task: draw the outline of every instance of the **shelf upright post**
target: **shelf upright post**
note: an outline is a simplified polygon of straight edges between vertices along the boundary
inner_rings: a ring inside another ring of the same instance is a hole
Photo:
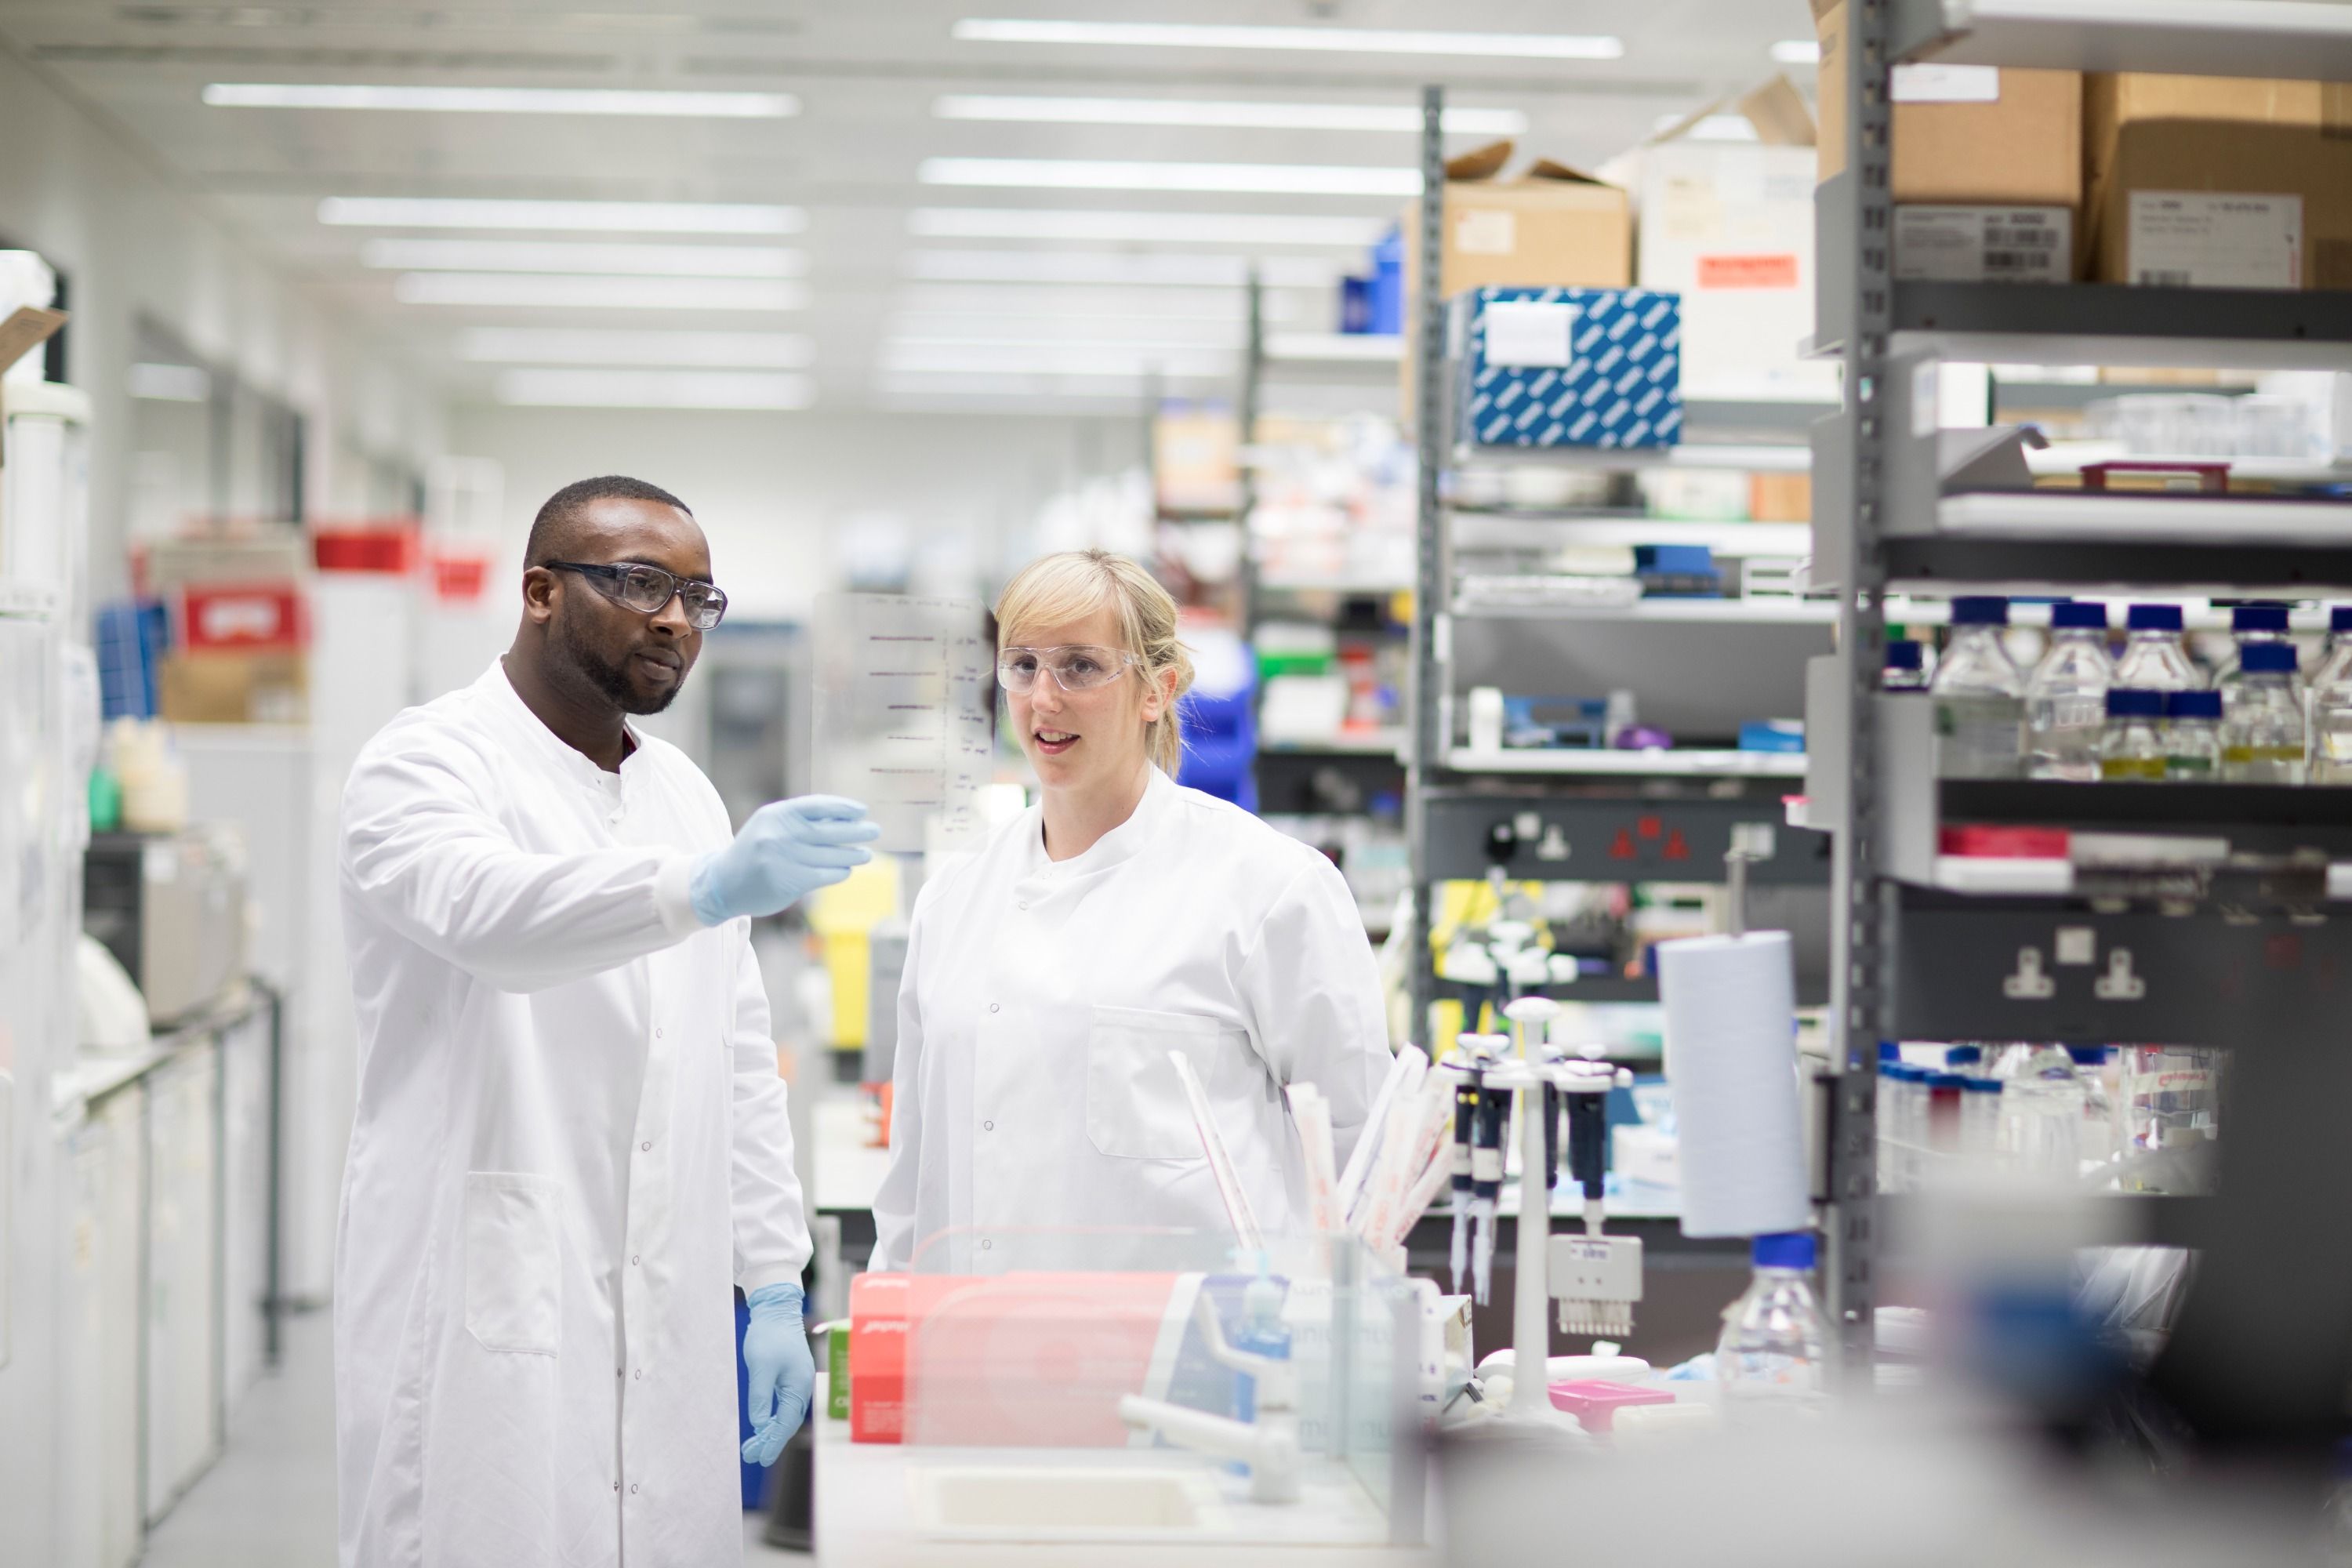
[[[1844,206],[1822,215],[1822,234],[1845,237],[1853,281],[1843,348],[1844,417],[1849,423],[1850,572],[1841,587],[1840,648],[1847,679],[1847,815],[1833,850],[1832,1000],[1834,1089],[1830,1117],[1824,1287],[1831,1320],[1842,1345],[1841,1383],[1852,1392],[1868,1392],[1874,1343],[1875,1213],[1875,1081],[1878,1041],[1886,1036],[1893,951],[1891,921],[1878,868],[1877,700],[1884,660],[1885,567],[1879,542],[1887,508],[1898,500],[1888,489],[1886,413],[1893,313],[1890,69],[1891,0],[1856,0],[1851,6],[1846,69],[1846,177],[1823,186],[1821,200]]]
[[[1238,572],[1239,602],[1235,607],[1236,625],[1244,640],[1254,637],[1257,606],[1257,571],[1251,531],[1257,493],[1254,456],[1259,417],[1265,367],[1263,279],[1258,265],[1253,260],[1245,282],[1246,331],[1243,375],[1237,406],[1238,429],[1237,437],[1238,487],[1236,523],[1240,531],[1242,546]]]
[[[1447,752],[1444,605],[1445,545],[1440,480],[1447,447],[1446,353],[1442,290],[1442,227],[1445,177],[1442,126],[1444,89],[1434,83],[1422,89],[1422,189],[1419,211],[1414,414],[1418,452],[1416,569],[1412,635],[1411,738],[1407,786],[1407,830],[1414,904],[1409,932],[1411,1017],[1406,1033],[1434,1052],[1427,1033],[1435,980],[1429,938],[1434,922],[1435,885],[1430,874],[1426,795]]]

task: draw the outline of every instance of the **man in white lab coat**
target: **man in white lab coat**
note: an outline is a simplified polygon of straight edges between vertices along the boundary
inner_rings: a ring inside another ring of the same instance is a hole
[[[358,1100],[339,1226],[335,1291],[341,1553],[345,1568],[699,1568],[740,1558],[732,1290],[746,1290],[754,1320],[744,1345],[759,1429],[744,1456],[770,1460],[805,1411],[813,1378],[797,1286],[810,1250],[766,1000],[742,917],[772,913],[868,858],[863,807],[817,797],[767,805],[734,836],[719,795],[684,754],[626,722],[671,702],[723,608],[702,532],[677,500],[641,481],[607,478],[568,486],[541,509],[527,546],[521,623],[511,648],[473,685],[396,717],[363,750],[345,790],[340,858],[345,931],[360,1026]]]

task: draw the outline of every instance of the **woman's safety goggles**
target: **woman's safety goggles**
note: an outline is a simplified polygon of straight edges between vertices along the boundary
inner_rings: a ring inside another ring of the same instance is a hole
[[[1091,646],[1066,645],[1042,647],[1007,647],[999,650],[997,672],[1000,684],[1010,692],[1024,695],[1034,689],[1041,671],[1049,671],[1063,691],[1076,692],[1098,688],[1118,678],[1129,667],[1141,664],[1139,656],[1122,650]]]
[[[726,594],[710,583],[679,577],[658,567],[642,563],[599,564],[566,562],[547,562],[549,569],[574,572],[589,577],[605,597],[629,609],[649,616],[660,614],[677,596],[691,627],[708,631],[719,624],[729,604]]]

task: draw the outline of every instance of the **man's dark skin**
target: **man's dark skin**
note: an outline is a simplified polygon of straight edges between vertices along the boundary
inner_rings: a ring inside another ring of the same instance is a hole
[[[678,596],[651,616],[628,608],[599,592],[601,582],[581,574],[532,565],[523,574],[523,618],[502,664],[520,700],[558,737],[607,771],[616,773],[630,749],[624,725],[626,715],[658,713],[675,699],[701,649],[703,634],[691,626]],[[557,543],[554,559],[598,564],[633,563],[657,566],[681,578],[709,582],[712,569],[707,539],[691,517],[673,507],[648,500],[610,497],[588,502]]]

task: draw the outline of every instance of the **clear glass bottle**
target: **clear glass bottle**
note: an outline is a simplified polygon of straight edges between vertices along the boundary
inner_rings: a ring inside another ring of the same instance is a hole
[[[2108,1047],[2066,1047],[2084,1095],[2083,1120],[2079,1130],[2078,1154],[2084,1163],[2111,1163],[2116,1157],[2116,1117],[2109,1080],[2113,1077],[2111,1060],[2114,1054]]]
[[[2071,1054],[2063,1047],[2044,1046],[2036,1047],[2023,1068],[2005,1085],[2001,1115],[2001,1148],[2010,1166],[2022,1176],[2069,1188],[2080,1176],[2082,1126],[2087,1103],[2084,1088]]]
[[[2008,601],[1997,596],[1962,596],[1952,601],[1952,637],[1928,689],[1934,704],[1936,731],[1941,743],[1939,764],[1943,776],[1960,778],[2006,778],[2018,776],[2022,767],[2023,721],[2022,678],[2002,646],[2002,632],[2008,622]]]
[[[2168,781],[2211,782],[2220,776],[2222,695],[2213,689],[2165,693],[2164,742],[2166,754],[2165,778]]]
[[[2292,784],[2303,782],[2306,754],[2306,731],[2303,705],[2292,684],[2297,654],[2291,643],[2257,643],[2244,648],[2235,704],[2226,702],[2221,731],[2221,767],[2223,778],[2235,782]]]
[[[2306,700],[2310,782],[2336,784],[2352,783],[2352,607],[2339,606],[2331,611],[2332,631],[2327,648],[2311,679]]]
[[[2182,646],[2183,616],[2178,605],[2133,605],[2127,611],[2127,643],[2116,666],[2113,684],[2141,689],[2168,691],[2202,689],[2206,684]]]
[[[2256,646],[2288,646],[2289,611],[2284,604],[2264,602],[2235,605],[2231,611],[2232,632],[2237,643],[2232,656],[2216,671],[2211,686],[2223,694],[2225,717],[2235,707],[2243,679],[2243,659],[2247,648]],[[2299,702],[2305,693],[2301,676],[2297,673],[2293,683]]]
[[[2100,747],[2099,777],[2104,781],[2161,782],[2168,775],[2168,749],[2162,727],[2166,693],[2117,686],[2109,689],[2105,700],[2106,720]]]
[[[2026,681],[2024,692],[2028,742],[2026,771],[2029,777],[2089,782],[2099,778],[2101,741],[2105,721],[2105,696],[2114,679],[2114,662],[2107,652],[2107,608],[2103,603],[2068,602],[2052,606],[2052,642]]]
[[[1727,1312],[1715,1360],[1726,1418],[1735,1425],[1770,1425],[1816,1413],[1823,1407],[1825,1326],[1808,1279],[1816,1262],[1816,1242],[1811,1232],[1758,1236],[1751,1244],[1752,1282]]]
[[[1889,639],[1885,646],[1883,689],[1889,692],[1907,692],[1927,691],[1929,684],[1923,645],[1915,639]]]

